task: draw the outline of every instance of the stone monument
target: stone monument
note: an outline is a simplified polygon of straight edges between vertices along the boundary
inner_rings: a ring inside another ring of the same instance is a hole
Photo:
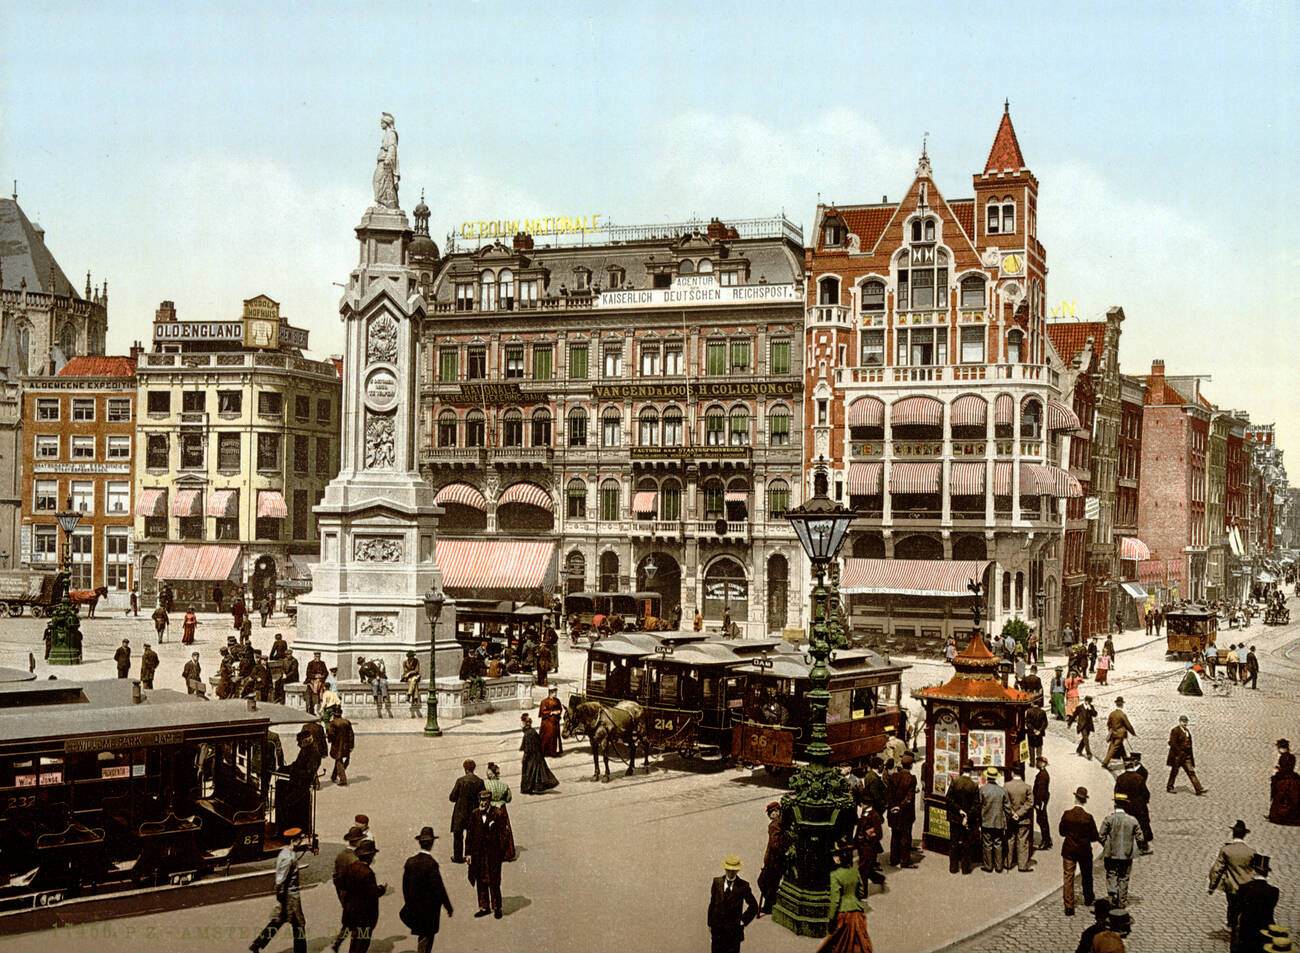
[[[413,233],[398,204],[397,137],[392,117],[386,112],[381,119],[382,143],[373,180],[375,204],[368,208],[356,229],[361,255],[339,306],[345,329],[341,468],[315,509],[321,536],[320,561],[313,569],[312,590],[298,600],[296,649],[303,663],[317,650],[343,681],[356,678],[356,657],[383,658],[389,678],[395,683],[407,650],[420,657],[422,674],[428,679],[431,647],[436,652],[435,676],[456,675],[460,652],[454,637],[454,609],[449,601],[433,633],[424,608],[424,593],[442,586],[435,558],[436,529],[441,510],[417,466],[417,342],[426,307],[418,287],[418,273],[408,266],[408,249]]]

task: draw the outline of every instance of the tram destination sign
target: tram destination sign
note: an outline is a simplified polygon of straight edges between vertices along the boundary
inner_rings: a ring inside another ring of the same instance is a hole
[[[66,739],[64,746],[65,753],[88,753],[135,748],[180,744],[184,738],[184,732],[180,730],[162,730]]]
[[[616,400],[620,399],[651,400],[728,399],[770,397],[789,398],[797,396],[800,386],[799,380],[778,380],[774,381],[738,381],[710,382],[597,384],[593,388],[593,397],[598,400]]]

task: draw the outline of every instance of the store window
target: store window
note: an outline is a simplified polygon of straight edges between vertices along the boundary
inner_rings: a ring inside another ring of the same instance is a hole
[[[236,432],[221,432],[217,434],[218,450],[218,470],[226,472],[234,472],[239,470],[242,464],[241,453],[241,435]]]

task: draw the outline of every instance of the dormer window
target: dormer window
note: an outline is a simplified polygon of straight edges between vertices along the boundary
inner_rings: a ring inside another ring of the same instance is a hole
[[[483,271],[480,277],[480,311],[492,311],[496,310],[497,288],[495,277],[491,271]]]
[[[987,206],[987,225],[986,230],[988,235],[1007,234],[1015,233],[1015,202],[1009,199],[991,199]]]
[[[624,270],[619,268],[611,268],[608,272],[608,285],[611,290],[618,289],[624,286],[625,274]]]
[[[697,274],[711,274],[713,271],[713,265],[710,259],[702,259],[698,262],[697,269]]]
[[[933,218],[915,219],[911,225],[911,242],[932,242],[936,240],[936,234],[935,221]]]
[[[591,285],[591,271],[585,268],[578,268],[574,270],[575,278],[576,290],[581,291],[587,291]]]
[[[823,228],[823,245],[827,247],[834,247],[842,245],[846,239],[847,229],[839,220],[827,222]]]
[[[515,293],[515,288],[513,274],[510,269],[502,269],[498,277],[499,301],[502,309],[509,311],[514,309]]]

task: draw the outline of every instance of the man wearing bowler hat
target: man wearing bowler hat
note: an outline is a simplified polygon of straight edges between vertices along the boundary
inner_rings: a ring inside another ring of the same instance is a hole
[[[506,851],[504,836],[504,823],[500,815],[491,808],[491,793],[485,789],[478,792],[478,806],[468,820],[465,848],[469,882],[476,886],[479,909],[473,916],[482,917],[492,914],[498,920],[503,917],[501,887],[502,868]]]
[[[402,887],[404,904],[399,913],[399,917],[417,939],[417,953],[430,953],[434,938],[439,929],[441,912],[444,907],[449,917],[454,914],[437,862],[432,855],[433,844],[437,837],[432,827],[425,825],[415,838],[420,850],[406,861],[403,874]]]
[[[1075,875],[1077,867],[1085,906],[1092,906],[1094,902],[1093,857],[1093,846],[1100,838],[1095,819],[1085,808],[1088,798],[1088,790],[1080,785],[1074,793],[1074,806],[1063,813],[1058,826],[1058,832],[1062,838],[1063,888],[1064,911],[1066,916],[1073,916],[1075,912]]]
[[[759,908],[749,883],[738,877],[742,862],[736,854],[730,854],[723,859],[723,876],[713,878],[707,920],[711,935],[711,953],[739,953],[744,937],[744,930],[758,914]]]
[[[1221,886],[1227,897],[1227,924],[1232,935],[1236,936],[1237,906],[1237,897],[1239,889],[1253,878],[1252,861],[1256,852],[1243,840],[1249,832],[1243,820],[1238,819],[1231,829],[1231,839],[1223,845],[1210,871],[1208,893],[1212,894]]]
[[[373,932],[379,917],[379,898],[387,892],[388,884],[378,884],[371,865],[378,851],[373,840],[366,838],[359,842],[355,850],[357,858],[343,873],[342,884],[344,902],[343,925],[352,933],[348,953],[367,953],[373,938]]]

